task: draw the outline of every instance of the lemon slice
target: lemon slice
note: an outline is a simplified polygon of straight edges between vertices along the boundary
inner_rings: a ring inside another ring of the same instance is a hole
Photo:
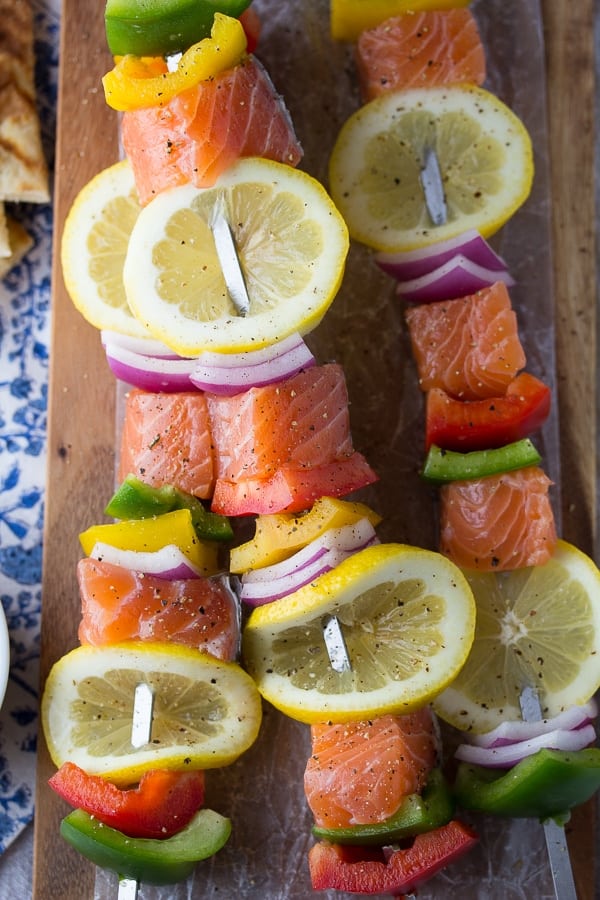
[[[477,229],[485,238],[498,230],[530,194],[533,176],[533,157],[530,137],[521,120],[493,94],[473,86],[459,85],[413,89],[384,95],[361,107],[342,127],[330,158],[330,188],[332,197],[345,218],[352,238],[380,251],[406,251],[451,238],[469,229]],[[420,176],[431,150],[437,157],[445,201],[445,224],[434,225],[427,206]]]
[[[136,337],[148,337],[148,333],[133,316],[128,306],[123,283],[123,267],[130,235],[140,210],[132,171],[128,161],[122,161],[102,171],[87,183],[77,196],[65,221],[61,244],[61,261],[65,285],[72,301],[87,321],[96,327]]]
[[[50,754],[57,767],[70,760],[89,773],[104,776],[120,786],[135,783],[145,771],[153,768],[202,769],[227,765],[241,755],[256,740],[261,720],[261,701],[253,681],[237,664],[221,661],[193,649],[174,644],[132,642],[108,647],[81,646],[61,658],[52,668],[46,682],[41,706],[43,727]],[[134,691],[139,682],[148,684],[154,695],[151,741],[146,745],[135,749],[131,742]]]
[[[457,728],[482,733],[493,729],[503,721],[522,719],[518,697],[526,684],[537,689],[544,717],[554,716],[571,706],[586,703],[600,687],[600,573],[592,560],[572,545],[560,540],[552,559],[541,566],[500,573],[465,572],[474,593],[477,606],[477,623],[475,639],[467,662],[451,686],[437,697],[434,705],[438,714]]]
[[[301,170],[265,159],[251,158],[238,161],[209,189],[186,185],[162,192],[143,209],[132,231],[123,271],[128,302],[137,318],[150,332],[182,356],[194,356],[205,350],[228,352],[245,352],[269,345],[297,331],[304,335],[319,323],[336,294],[343,274],[348,247],[348,235],[345,223],[321,184]],[[215,208],[222,208],[231,230],[250,302],[248,314],[240,315],[227,290],[209,223]]]
[[[243,647],[244,662],[264,698],[286,714],[303,722],[345,721],[390,713],[407,713],[428,702],[454,678],[467,656],[474,635],[475,609],[472,594],[464,576],[450,561],[436,553],[398,544],[383,544],[364,549],[292,595],[254,610],[244,630]],[[352,670],[337,671],[331,666],[322,629],[330,616],[336,617],[341,626]]]

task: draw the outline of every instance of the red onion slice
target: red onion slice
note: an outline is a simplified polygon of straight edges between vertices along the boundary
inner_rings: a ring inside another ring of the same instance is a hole
[[[173,350],[163,343],[150,337],[146,338],[138,338],[106,330],[101,330],[101,343],[106,347],[107,345],[116,346],[134,353],[146,356],[169,358],[175,359],[179,358],[173,351]]]
[[[191,376],[191,381],[197,388],[217,394],[229,396],[246,390],[284,380],[315,364],[315,358],[299,334],[294,334],[283,340],[264,349],[238,354],[230,354],[207,352],[200,354],[196,361]]]
[[[470,744],[460,744],[455,752],[455,757],[460,760],[471,764],[485,766],[491,768],[510,768],[526,757],[530,756],[542,749],[552,749],[566,751],[575,751],[583,749],[594,743],[596,738],[595,727],[591,724],[575,729],[559,729],[539,735],[533,738],[497,747],[483,747]]]
[[[327,531],[288,558],[277,563],[247,572],[242,577],[242,583],[246,584],[258,582],[272,582],[289,576],[320,558],[329,550],[352,551],[363,547],[376,536],[374,528],[368,519],[364,518],[353,524],[332,529]]]
[[[476,230],[471,229],[456,237],[411,251],[392,253],[375,253],[375,261],[383,271],[401,281],[418,278],[438,268],[459,254],[480,266],[493,271],[502,272],[507,270],[506,263],[490,246]]]
[[[166,580],[176,580],[202,577],[203,573],[190,561],[176,545],[168,545],[157,551],[149,552],[124,550],[102,542],[96,542],[90,555],[94,559],[120,566],[124,568],[143,573],[157,576]]]
[[[598,707],[596,702],[593,698],[585,705],[571,707],[554,717],[537,721],[525,722],[520,720],[516,721],[504,722],[496,728],[484,734],[469,736],[469,742],[474,745],[485,748],[494,748],[521,741],[532,739],[542,734],[559,730],[573,730],[588,724],[598,716]]]
[[[294,592],[335,567],[355,551],[341,551],[329,550],[321,557],[308,564],[294,573],[271,582],[258,582],[251,584],[242,584],[241,599],[251,606],[263,605],[284,597]]]
[[[241,599],[251,605],[260,605],[278,599],[295,591],[336,566],[344,559],[367,546],[378,541],[374,528],[366,518],[357,523],[328,531],[286,560],[264,568],[245,573],[242,577]]]
[[[128,384],[152,392],[166,392],[193,391],[195,387],[190,380],[190,376],[196,361],[177,357],[172,357],[144,355],[118,345],[110,340],[104,344],[108,363],[115,377]]]
[[[406,281],[398,281],[396,291],[405,301],[413,303],[423,303],[449,300],[467,296],[502,280],[509,288],[515,282],[506,270],[500,271],[483,267],[461,255],[457,255],[438,268],[420,277]]]

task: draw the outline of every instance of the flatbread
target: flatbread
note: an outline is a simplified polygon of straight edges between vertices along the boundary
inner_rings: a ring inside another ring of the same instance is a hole
[[[49,202],[48,172],[42,145],[40,124],[35,102],[33,19],[30,0],[0,0],[0,201],[44,203]]]
[[[7,257],[0,258],[0,278],[3,278],[25,255],[33,245],[33,239],[23,226],[9,215],[6,219],[7,230],[10,247],[10,255]]]

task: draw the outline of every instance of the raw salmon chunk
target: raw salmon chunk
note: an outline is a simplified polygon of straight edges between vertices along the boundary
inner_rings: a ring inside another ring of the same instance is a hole
[[[153,107],[125,112],[122,121],[122,142],[132,167],[140,203],[144,206],[158,193],[170,187],[190,182],[199,187],[210,187],[222,172],[240,157],[254,156],[268,158],[294,166],[302,159],[302,150],[294,131],[290,115],[264,68],[255,57],[249,56],[238,65],[215,76],[178,95],[163,107]]]
[[[433,716],[428,707],[415,713],[403,716],[388,715],[366,721],[358,721],[342,724],[320,724],[311,726],[312,752],[305,769],[304,786],[308,803],[318,827],[331,828],[382,822],[394,814],[406,796],[421,790],[437,760],[437,744]]]
[[[322,366],[313,366],[279,383],[256,388],[229,397],[206,394],[216,456],[216,473],[218,478],[235,482],[256,477],[269,478],[284,466],[296,468],[315,468],[351,456],[353,452],[345,377],[341,365],[330,364]]]
[[[200,392],[166,393],[152,393],[133,389],[126,398],[119,467],[119,480],[123,481],[128,474],[132,474],[142,481],[154,487],[170,484],[201,499],[211,498],[214,485],[214,457],[205,396]]]
[[[239,640],[239,623],[237,601],[223,578],[201,578],[169,581],[153,576],[141,574],[119,566],[89,558],[79,560],[77,572],[82,608],[82,618],[79,628],[80,643],[101,646],[131,640],[170,641],[194,647],[226,661],[236,657]]]
[[[554,517],[548,493],[551,481],[541,468],[533,466],[518,470],[467,481],[453,482],[442,487],[440,494],[440,519],[441,525],[440,550],[461,568],[488,571],[512,570],[524,567],[542,565],[552,556],[557,540]]]
[[[453,300],[430,303],[408,308],[406,314],[414,358],[417,366],[420,386],[424,392],[438,387],[457,399],[472,400],[502,396],[519,371],[525,366],[526,358],[519,338],[517,320],[504,282],[496,282],[491,286],[471,295]]]
[[[376,28],[363,32],[357,43],[356,55],[361,93],[366,101],[387,92],[416,87],[462,83],[482,84],[486,76],[485,54],[475,19],[467,8],[433,10],[404,14],[387,19]]]
[[[253,478],[235,482],[217,479],[211,506],[212,511],[229,516],[274,514],[281,512],[297,512],[309,509],[322,496],[339,497],[345,496],[377,481],[377,476],[362,454],[355,451],[349,457],[313,468],[281,467],[271,478]]]
[[[354,451],[350,430],[347,389],[343,369],[336,364],[313,366],[281,382],[250,390],[228,397],[206,394],[214,446],[217,478],[211,510],[230,516],[298,511],[309,507],[321,496],[343,496],[375,481],[377,477],[364,458]]]

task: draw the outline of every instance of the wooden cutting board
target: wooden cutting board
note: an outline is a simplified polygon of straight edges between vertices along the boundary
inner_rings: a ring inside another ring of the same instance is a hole
[[[598,474],[597,417],[598,390],[597,331],[598,327],[594,145],[595,93],[594,3],[590,0],[574,4],[568,0],[542,0],[546,44],[552,196],[558,391],[561,450],[562,512],[562,536],[600,561],[597,479]],[[596,821],[598,805],[590,803],[574,812],[567,829],[579,897],[584,900],[595,896],[594,866],[589,862],[597,859]]]
[[[96,331],[75,314],[63,285],[58,257],[63,222],[76,193],[95,173],[118,158],[117,116],[105,106],[100,80],[111,64],[105,43],[100,5],[92,0],[63,0],[55,192],[54,278],[52,292],[53,320],[48,440],[48,484],[46,502],[41,659],[41,683],[55,660],[77,645],[78,603],[74,574],[79,552],[77,533],[102,518],[103,508],[112,491],[115,437],[115,390]],[[593,115],[594,111],[593,0],[542,0],[547,50],[548,91],[551,150],[558,373],[563,494],[562,535],[589,553],[593,553],[596,534],[596,434],[595,411],[596,381],[596,302]],[[93,897],[94,869],[57,839],[64,806],[45,785],[54,770],[40,733],[36,806],[33,899],[71,898],[78,900]],[[580,899],[593,900],[594,878],[590,862],[595,856],[592,805],[577,812],[568,828]]]

